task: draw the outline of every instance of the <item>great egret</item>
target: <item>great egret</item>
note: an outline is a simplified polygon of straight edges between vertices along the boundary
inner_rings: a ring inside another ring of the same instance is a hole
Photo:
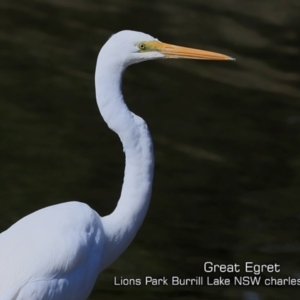
[[[148,60],[163,58],[176,58],[226,60],[233,59],[222,54],[171,45],[163,43],[149,35],[140,32],[128,31],[121,31],[110,38],[100,51],[96,68],[95,79],[97,103],[101,114],[110,129],[117,133],[123,145],[126,158],[125,174],[120,198],[116,208],[110,215],[102,217],[86,204],[78,202],[69,202],[47,207],[37,211],[21,219],[0,235],[0,300],[82,300],[87,299],[100,272],[109,265],[123,252],[133,239],[142,223],[148,208],[151,194],[154,161],[151,137],[146,124],[143,119],[129,111],[123,99],[121,91],[121,76],[126,67],[132,64]]]

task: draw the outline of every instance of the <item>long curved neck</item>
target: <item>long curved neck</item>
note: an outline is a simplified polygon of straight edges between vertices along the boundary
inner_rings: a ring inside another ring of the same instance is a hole
[[[121,91],[121,79],[124,67],[112,62],[108,62],[103,59],[100,52],[98,59],[95,78],[96,84],[96,95],[98,107],[103,118],[111,130],[117,133],[123,145],[126,159],[126,164],[123,184],[120,198],[116,207],[112,214],[102,218],[103,228],[107,239],[107,243],[102,256],[102,263],[101,270],[111,264],[127,247],[133,239],[142,223],[146,214],[150,201],[152,186],[154,160],[151,136],[144,120],[132,113],[125,104]]]

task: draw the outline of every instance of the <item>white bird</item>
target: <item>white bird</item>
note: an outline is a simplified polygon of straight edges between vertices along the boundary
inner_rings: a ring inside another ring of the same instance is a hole
[[[163,58],[179,58],[225,60],[233,59],[222,54],[165,44],[147,34],[131,31],[121,31],[110,38],[100,51],[96,68],[95,79],[97,103],[101,114],[107,124],[119,137],[123,145],[126,159],[126,165],[121,195],[116,208],[110,215],[102,217],[86,204],[79,202],[68,202],[47,207],[37,211],[23,218],[0,234],[0,300],[83,300],[87,299],[95,283],[98,274],[115,260],[127,247],[131,243],[143,221],[147,211],[151,195],[154,160],[151,137],[146,124],[142,119],[130,111],[124,102],[121,90],[121,77],[125,68],[132,64],[148,60]]]

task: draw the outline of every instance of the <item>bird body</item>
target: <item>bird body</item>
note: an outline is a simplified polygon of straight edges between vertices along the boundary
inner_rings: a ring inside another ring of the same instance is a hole
[[[123,145],[126,161],[123,184],[120,198],[115,209],[110,215],[102,217],[86,204],[78,202],[68,202],[47,207],[37,211],[23,218],[0,234],[0,300],[86,300],[92,289],[99,273],[113,262],[127,247],[133,239],[141,225],[147,212],[151,196],[154,160],[151,136],[144,120],[130,111],[124,101],[121,90],[121,78],[125,68],[132,64],[147,60],[161,58],[181,58],[230,60],[230,57],[216,53],[170,45],[162,43],[147,34],[131,31],[121,31],[111,37],[101,50],[98,57],[95,77],[96,95],[97,102],[101,115],[111,130],[117,133]]]
[[[103,228],[100,216],[86,204],[78,202],[68,202],[41,209],[27,216],[20,220],[0,235],[0,273],[1,277],[0,284],[0,300],[6,300],[2,293],[14,294],[10,296],[6,299],[30,299],[34,300],[49,299],[72,299],[77,300],[86,299],[90,293],[101,268],[101,255],[103,251]]]

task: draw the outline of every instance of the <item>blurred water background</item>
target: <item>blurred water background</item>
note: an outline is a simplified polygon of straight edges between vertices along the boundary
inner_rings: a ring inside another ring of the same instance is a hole
[[[121,299],[284,300],[299,299],[300,287],[229,286],[225,287],[193,286],[148,286],[118,287],[113,285],[113,276],[131,278],[178,276],[189,278],[205,275],[202,265],[207,261],[218,263],[279,263],[282,271],[274,277],[300,277],[300,75],[300,4],[298,0],[210,0],[167,0],[163,1],[105,0],[0,0],[0,231],[4,230],[23,216],[42,207],[74,199],[86,202],[103,216],[110,213],[115,206],[121,189],[124,164],[122,149],[117,136],[109,130],[99,115],[95,100],[93,75],[98,51],[111,34],[123,29],[143,31],[166,42],[221,52],[237,58],[237,62],[179,61],[152,61],[130,67],[124,77],[123,92],[130,108],[147,121],[153,136],[156,160],[155,176],[152,201],[145,221],[134,242],[118,260],[100,276],[90,299]],[[234,275],[222,274],[229,279]]]

